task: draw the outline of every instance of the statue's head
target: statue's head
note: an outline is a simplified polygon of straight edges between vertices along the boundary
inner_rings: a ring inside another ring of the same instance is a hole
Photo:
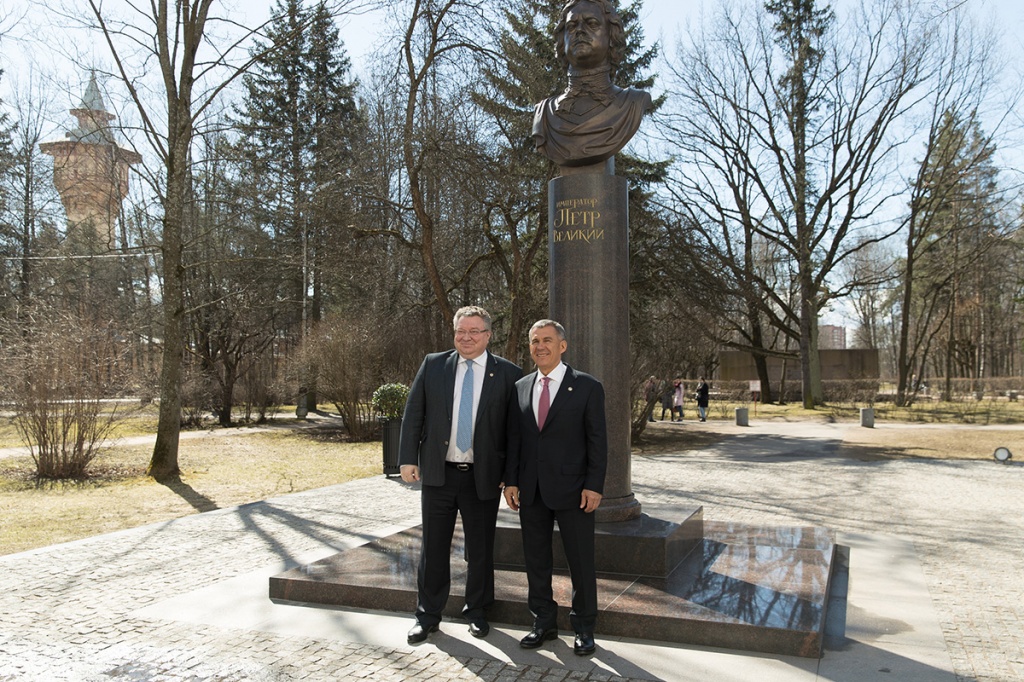
[[[598,14],[603,16],[608,33],[608,48],[607,61],[610,65],[613,76],[625,54],[626,46],[625,31],[613,0],[568,0],[563,7],[557,24],[554,31],[554,37],[557,57],[565,65],[571,64],[571,60],[566,51],[566,28],[567,18],[571,11],[578,6],[589,5],[598,10]]]

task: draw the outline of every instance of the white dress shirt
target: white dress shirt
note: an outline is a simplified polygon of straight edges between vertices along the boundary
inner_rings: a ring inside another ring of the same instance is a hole
[[[460,355],[456,370],[450,437],[445,461],[471,463],[475,460],[472,446],[465,452],[460,451],[456,445],[458,422],[461,406],[462,387],[467,368],[466,359]],[[473,392],[472,421],[475,431],[475,425],[488,359],[488,353],[486,349],[481,355],[471,361],[473,365]]]
[[[562,385],[567,367],[564,362],[560,362],[547,376],[550,380],[548,384],[549,400],[549,406],[553,403],[560,386]],[[532,401],[532,405],[535,417],[538,415],[538,409],[541,392],[543,388],[543,384],[541,380],[545,375],[538,371],[533,390]]]

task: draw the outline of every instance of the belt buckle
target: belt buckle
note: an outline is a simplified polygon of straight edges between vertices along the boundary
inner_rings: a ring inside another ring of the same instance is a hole
[[[471,466],[470,464],[466,463],[456,463],[456,468],[461,471],[469,471]]]

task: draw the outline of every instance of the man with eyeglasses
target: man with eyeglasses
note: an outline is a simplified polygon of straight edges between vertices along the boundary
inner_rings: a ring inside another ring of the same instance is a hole
[[[411,386],[401,428],[399,463],[402,479],[409,483],[421,481],[422,545],[417,577],[418,591],[416,622],[406,637],[409,644],[421,643],[437,630],[450,592],[450,552],[457,514],[461,515],[465,542],[467,577],[463,613],[473,637],[484,638],[490,630],[485,614],[494,601],[494,569],[493,554],[497,514],[502,492],[509,428],[509,404],[522,368],[486,351],[491,337],[491,316],[482,307],[470,306],[458,309],[454,317],[455,349],[426,356]]]

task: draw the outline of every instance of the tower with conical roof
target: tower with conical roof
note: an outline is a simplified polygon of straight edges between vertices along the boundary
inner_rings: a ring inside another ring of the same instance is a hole
[[[116,224],[121,208],[121,204],[128,191],[128,172],[131,165],[142,161],[139,154],[118,144],[109,125],[116,117],[107,112],[95,78],[92,73],[80,106],[69,111],[78,120],[78,127],[66,134],[66,140],[47,142],[40,145],[41,152],[54,157],[54,182],[63,203],[70,229],[89,226],[112,247],[116,244]]]

